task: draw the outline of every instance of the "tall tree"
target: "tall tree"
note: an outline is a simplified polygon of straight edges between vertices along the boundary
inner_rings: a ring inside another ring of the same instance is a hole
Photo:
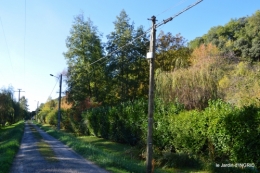
[[[103,50],[101,42],[100,37],[101,36],[91,20],[85,20],[82,14],[75,17],[74,22],[70,31],[70,35],[66,41],[67,50],[64,54],[67,61],[68,67],[67,80],[69,100],[73,105],[75,107],[81,107],[83,110],[86,106],[84,103],[86,99],[93,99],[97,101],[102,101],[104,93],[104,85],[103,87],[104,79],[104,63],[103,66],[99,64],[91,65],[90,64],[101,58],[103,54]]]
[[[124,101],[129,99],[133,99],[137,97],[142,95],[147,85],[147,75],[148,73],[143,70],[147,67],[145,56],[147,49],[147,45],[148,41],[147,37],[144,33],[143,27],[141,25],[136,31],[134,28],[134,23],[130,24],[130,19],[123,9],[120,14],[116,17],[116,21],[114,23],[114,31],[110,33],[107,37],[108,40],[106,49],[108,53],[112,53],[107,64],[107,69],[109,81],[111,81],[110,86],[114,86],[111,89],[111,101],[114,97],[114,102],[119,101]],[[134,41],[129,45],[128,43],[139,36],[139,38]],[[114,51],[122,47],[123,48],[115,52]]]
[[[20,110],[19,108],[20,111],[19,112],[20,116],[26,119],[30,119],[31,118],[28,111],[28,100],[23,96],[22,96],[19,103],[20,103]]]
[[[15,101],[13,98],[13,87],[11,86],[10,85],[7,89],[3,88],[0,93],[0,125],[4,126],[6,122],[13,123],[14,123],[24,118],[23,116],[23,112],[20,110],[24,110],[20,103]]]
[[[168,32],[166,35],[163,31],[161,31],[158,37],[157,42],[156,58],[155,61],[157,70],[159,68],[164,71],[172,71],[181,67],[187,67],[189,64],[189,57],[191,53],[190,49],[184,44],[186,44],[186,40],[179,34],[175,36]]]
[[[0,122],[2,126],[4,126],[6,122],[12,122],[12,121],[14,118],[14,110],[12,106],[12,104],[11,93],[7,90],[6,90],[1,93],[0,94]]]

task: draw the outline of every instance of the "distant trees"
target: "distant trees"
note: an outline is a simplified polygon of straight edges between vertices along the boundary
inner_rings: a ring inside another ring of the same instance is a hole
[[[208,33],[191,41],[189,44],[189,47],[194,49],[195,48],[202,44],[206,44],[211,43],[217,46],[220,51],[225,54],[232,52],[237,56],[241,57],[249,61],[260,61],[260,11],[258,10],[252,16],[248,17],[244,17],[237,19],[232,19],[230,22],[223,26],[212,27],[208,32]]]
[[[21,101],[20,103],[15,101],[13,98],[13,89],[14,88],[10,87],[6,89],[4,88],[0,90],[0,125],[3,126],[7,123],[11,124],[16,122],[27,117],[28,113],[27,105],[27,101],[24,96],[23,98],[22,96]]]

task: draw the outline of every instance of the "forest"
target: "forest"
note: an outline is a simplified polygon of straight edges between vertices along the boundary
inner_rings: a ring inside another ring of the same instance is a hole
[[[167,167],[202,167],[206,169],[218,169],[214,164],[219,163],[253,163],[259,170],[260,166],[260,79],[260,11],[256,11],[252,16],[242,17],[238,19],[232,19],[223,26],[212,27],[206,34],[188,42],[180,33],[174,34],[160,31],[156,40],[156,52],[155,61],[156,67],[154,129],[153,139],[154,143],[154,158],[157,165]],[[146,146],[148,99],[148,90],[149,68],[146,56],[149,46],[149,36],[143,26],[136,27],[123,9],[113,23],[115,28],[107,37],[107,41],[102,43],[102,35],[90,19],[84,19],[83,15],[76,16],[66,42],[67,51],[63,53],[67,63],[67,71],[64,75],[67,86],[66,95],[62,99],[62,118],[61,127],[78,135],[92,135],[120,143],[128,144],[139,149],[141,159]],[[36,118],[39,122],[53,125],[57,125],[57,119],[58,99],[50,100],[40,107],[40,111]],[[10,104],[14,104],[6,92],[2,96],[10,99]],[[235,172],[237,168],[229,168],[227,172]],[[9,118],[14,115],[10,113]],[[16,110],[10,109],[11,112]],[[247,171],[255,171],[251,169]]]

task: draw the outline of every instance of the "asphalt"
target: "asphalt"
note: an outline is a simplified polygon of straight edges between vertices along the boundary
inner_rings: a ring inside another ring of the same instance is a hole
[[[58,161],[54,162],[51,162],[45,159],[39,152],[37,146],[37,139],[35,139],[29,127],[29,123],[26,123],[23,137],[21,143],[20,148],[14,160],[10,173],[107,173],[109,172],[99,167],[93,163],[87,160],[59,141],[46,133],[38,127],[32,124],[38,131],[42,136],[45,142],[49,143],[55,154]]]

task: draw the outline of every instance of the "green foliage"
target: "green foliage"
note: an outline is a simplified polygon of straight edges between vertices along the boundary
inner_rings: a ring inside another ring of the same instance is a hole
[[[212,161],[225,163],[223,162],[237,163],[254,163],[259,169],[259,154],[260,150],[256,147],[259,146],[258,138],[260,134],[259,127],[260,122],[259,109],[252,106],[239,109],[237,108],[233,108],[231,105],[219,100],[217,101],[211,101],[206,109],[202,112],[194,111],[185,112],[178,115],[179,117],[174,119],[176,124],[172,126],[171,132],[173,131],[175,138],[173,145],[181,152],[205,155]]]
[[[197,167],[201,159],[207,167],[212,163],[246,162],[255,164],[259,167],[259,141],[259,111],[260,99],[259,63],[255,62],[260,58],[260,41],[259,28],[260,14],[258,10],[253,16],[232,20],[224,26],[213,27],[203,37],[199,37],[189,43],[189,48],[185,46],[186,40],[180,35],[174,36],[170,33],[165,34],[161,32],[157,41],[158,46],[156,60],[157,67],[156,76],[156,100],[154,116],[154,131],[153,135],[154,157],[160,163],[169,167]],[[68,76],[67,81],[68,87],[67,100],[73,105],[70,110],[62,111],[62,127],[79,135],[93,135],[114,141],[139,146],[140,152],[145,150],[147,130],[147,109],[148,71],[148,66],[145,56],[148,46],[148,37],[144,35],[130,44],[125,44],[144,33],[143,26],[135,29],[124,9],[116,18],[114,30],[108,35],[105,49],[109,56],[106,61],[94,65],[90,64],[102,58],[104,49],[102,45],[96,28],[90,20],[85,21],[82,15],[76,17],[69,36],[66,43],[68,50],[64,55],[68,64]],[[47,104],[40,114],[41,121],[55,125],[57,121],[56,101]],[[240,170],[232,169],[223,170],[233,172]],[[115,53],[114,51],[125,45],[127,45]]]
[[[159,160],[160,164],[164,166],[164,167],[177,168],[200,168],[200,164],[199,160],[185,153],[175,153],[167,152],[163,154],[163,155]]]
[[[114,30],[107,37],[106,50],[109,54],[112,53],[109,57],[106,68],[107,84],[106,84],[108,89],[106,95],[108,96],[109,102],[108,100],[109,105],[128,100],[131,100],[142,97],[146,97],[148,90],[148,67],[146,59],[146,54],[148,46],[148,39],[145,33],[143,26],[141,26],[136,29],[134,27],[134,23],[130,24],[130,19],[124,10],[122,10],[114,23]],[[118,50],[117,52],[113,52],[123,46],[125,48]],[[133,44],[128,44],[131,40]]]
[[[253,163],[260,168],[260,148],[259,150],[260,141],[258,140],[260,136],[260,131],[259,127],[260,123],[260,109],[253,106],[248,106],[250,107],[245,107],[239,110],[237,113],[230,116],[225,117],[225,128],[231,139],[231,143],[230,159],[231,161],[239,163],[244,162],[249,163]]]
[[[58,120],[57,122],[58,118],[58,111],[57,110],[53,110],[49,112],[48,113],[46,117],[46,123],[50,124],[51,125],[57,125]]]
[[[66,80],[68,87],[68,100],[72,105],[74,109],[83,110],[87,107],[86,100],[89,98],[95,98],[96,101],[102,101],[105,90],[104,85],[105,79],[104,77],[105,73],[104,71],[105,65],[100,65],[90,66],[90,64],[101,58],[103,54],[103,50],[99,33],[97,29],[93,24],[93,23],[89,18],[86,22],[83,16],[84,15],[80,15],[75,18],[74,23],[70,32],[70,37],[69,35],[66,41],[66,45],[68,49],[64,54],[68,65],[67,80]]]
[[[93,108],[88,110],[83,113],[84,121],[90,131],[92,135],[98,136],[115,141],[123,143],[127,143],[133,145],[137,143],[141,138],[143,134],[141,128],[145,120],[146,115],[144,111],[147,107],[143,100],[140,100],[132,102],[125,102],[113,107],[103,107]]]
[[[1,127],[1,126],[5,126],[7,124],[12,124],[17,122],[21,120],[21,119],[25,119],[28,118],[27,101],[24,96],[21,98],[21,102],[20,103],[15,101],[13,98],[13,89],[10,85],[9,88],[6,89],[4,88],[0,90],[0,129]]]
[[[211,45],[205,46],[204,45],[192,52],[192,66],[188,68],[183,69],[179,69],[175,71],[171,72],[163,72],[159,70],[156,71],[156,97],[160,98],[166,102],[171,102],[177,100],[184,105],[186,109],[195,109],[193,108],[202,109],[208,106],[208,99],[217,99],[220,94],[218,90],[218,80],[223,75],[223,71],[226,67],[224,61],[224,59],[220,59],[218,55],[218,51],[215,47]]]
[[[225,72],[227,73],[219,80],[219,86],[218,90],[222,93],[222,96],[223,100],[239,107],[248,106],[252,104],[259,107],[260,105],[260,100],[259,102],[260,94],[259,92],[260,88],[259,77],[259,72],[260,68],[259,63],[258,63],[239,62],[241,63],[231,65],[229,70]]]
[[[173,71],[179,68],[188,67],[190,62],[189,63],[189,59],[191,52],[191,50],[187,47],[185,46],[186,40],[179,34],[175,35],[177,36],[172,36],[171,32],[166,34],[163,33],[165,32],[161,31],[158,37],[157,42],[156,58],[155,59],[156,68],[160,68],[163,71]]]
[[[259,92],[260,88],[259,77],[259,62],[250,63],[245,61],[237,61],[229,56],[220,56],[217,47],[211,44],[206,45],[202,45],[198,48],[194,49],[191,59],[191,67],[184,69],[179,69],[173,72],[163,72],[159,70],[156,71],[156,96],[163,99],[166,102],[170,102],[177,99],[180,103],[184,104],[186,109],[198,109],[202,110],[203,108],[207,107],[209,98],[213,100],[220,98],[227,102],[239,107],[247,106],[253,104],[259,107],[260,103],[259,99],[260,97]]]
[[[125,102],[113,107],[100,107],[87,110],[83,114],[85,123],[87,127],[92,135],[98,136],[118,142],[123,143],[127,143],[131,145],[135,145],[138,143],[145,143],[146,139],[147,123],[147,101],[143,100],[137,100],[133,102]],[[176,104],[171,104],[163,105],[163,102],[157,99],[156,104],[156,110],[154,118],[156,131],[155,130],[154,137],[155,145],[161,149],[169,147],[169,142],[171,138],[169,131],[167,129],[167,124],[169,124],[167,117],[172,114],[176,114],[184,108],[180,105]]]
[[[18,123],[11,125],[2,129],[0,129],[0,164],[1,170],[0,168],[0,173],[4,173],[9,172],[10,169],[12,165],[13,160],[15,156],[18,151],[23,134],[24,128],[24,123],[22,122],[18,122]]]
[[[252,16],[248,17],[244,17],[237,19],[232,19],[230,22],[223,26],[212,27],[203,37],[198,37],[189,43],[189,47],[193,49],[200,46],[202,44],[207,44],[211,43],[215,45],[219,48],[223,54],[229,54],[229,52],[233,52],[237,56],[241,57],[249,61],[258,61],[260,57],[260,31],[259,27],[260,19],[260,12],[258,9]]]

